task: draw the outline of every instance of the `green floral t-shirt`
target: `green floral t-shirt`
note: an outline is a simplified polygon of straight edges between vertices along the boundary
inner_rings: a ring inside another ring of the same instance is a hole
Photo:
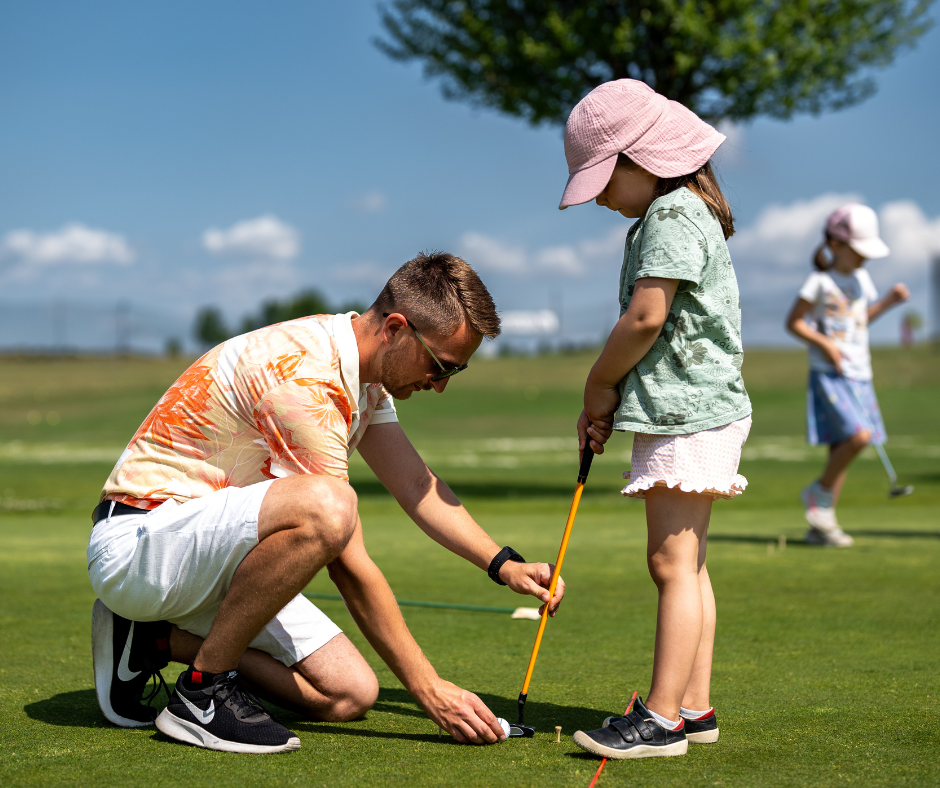
[[[681,280],[662,331],[650,350],[620,383],[621,403],[615,415],[614,429],[657,434],[687,434],[726,425],[751,414],[751,405],[740,374],[743,361],[739,291],[729,252],[720,224],[700,197],[684,187],[655,200],[643,218],[634,224],[627,236],[620,286],[621,316],[627,311],[638,278],[660,278]]]

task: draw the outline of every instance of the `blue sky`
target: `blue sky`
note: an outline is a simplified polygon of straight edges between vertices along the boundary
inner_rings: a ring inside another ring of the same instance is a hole
[[[305,2],[0,2],[0,346],[47,343],[64,332],[71,344],[90,346],[112,343],[115,305],[127,304],[134,345],[159,348],[168,335],[188,339],[193,312],[202,304],[218,304],[234,321],[263,299],[316,285],[335,300],[370,300],[390,272],[421,249],[440,248],[462,254],[479,269],[503,309],[561,307],[566,337],[597,338],[616,316],[615,290],[627,220],[592,205],[557,211],[566,173],[560,128],[534,129],[516,120],[441,99],[438,84],[424,80],[419,66],[392,63],[370,43],[380,31],[374,2],[349,0],[343,3]],[[785,341],[779,324],[803,276],[826,213],[845,199],[862,199],[880,211],[892,258],[869,265],[879,288],[903,279],[916,289],[914,308],[927,315],[927,263],[932,250],[940,254],[940,159],[938,155],[940,34],[936,28],[878,76],[875,97],[854,109],[786,122],[760,120],[731,130],[718,162],[740,229],[730,245],[742,287],[746,342],[765,345]],[[898,316],[889,316],[873,334],[882,342],[896,339]]]

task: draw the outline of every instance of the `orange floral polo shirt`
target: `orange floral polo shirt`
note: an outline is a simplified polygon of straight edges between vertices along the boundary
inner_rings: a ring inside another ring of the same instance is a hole
[[[243,487],[266,480],[297,474],[328,474],[348,481],[348,460],[369,425],[398,421],[393,402],[381,384],[360,385],[358,346],[350,323],[356,312],[338,315],[321,315],[290,321],[232,338],[196,361],[158,402],[126,448],[106,482],[101,497],[149,510],[172,498],[182,503],[228,486]]]

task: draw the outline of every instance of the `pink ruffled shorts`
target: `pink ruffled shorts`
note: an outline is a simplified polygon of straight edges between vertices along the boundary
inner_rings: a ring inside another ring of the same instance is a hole
[[[731,498],[741,494],[748,484],[747,479],[737,473],[743,446],[748,436],[752,420],[749,416],[724,426],[689,434],[667,435],[636,433],[633,442],[631,470],[623,475],[631,481],[622,491],[623,495],[636,498],[645,498],[646,491],[654,487],[678,488],[683,491],[709,495],[716,499]]]

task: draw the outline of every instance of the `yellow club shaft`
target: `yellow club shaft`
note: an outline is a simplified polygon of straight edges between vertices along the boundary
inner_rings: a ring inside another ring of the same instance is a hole
[[[554,595],[561,570],[570,536],[584,486],[584,482],[579,480],[577,484],[555,566],[551,579],[549,589],[550,600]],[[542,613],[533,650],[529,662],[521,694],[526,696],[530,682],[548,617],[548,604],[546,604]]]

